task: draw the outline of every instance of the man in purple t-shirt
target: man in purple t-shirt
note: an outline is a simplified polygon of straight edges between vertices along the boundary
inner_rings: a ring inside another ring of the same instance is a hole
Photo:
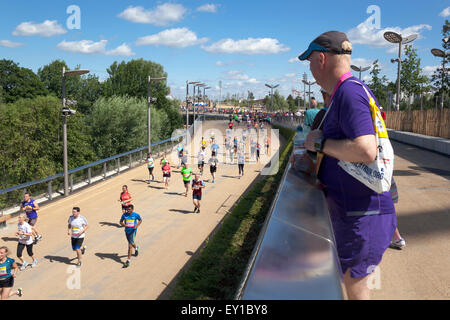
[[[311,151],[321,152],[325,155],[322,161],[318,177],[325,186],[324,192],[327,200],[345,285],[349,299],[370,299],[370,291],[367,278],[381,261],[383,254],[389,245],[396,226],[395,208],[389,192],[379,194],[371,190],[348,174],[338,165],[339,160],[369,163],[375,160],[377,153],[377,143],[367,95],[360,80],[350,74],[350,58],[352,47],[345,34],[337,31],[329,31],[316,38],[298,59],[310,61],[310,69],[316,81],[331,97],[329,111],[323,123],[323,130],[314,130],[309,133],[304,146]]]

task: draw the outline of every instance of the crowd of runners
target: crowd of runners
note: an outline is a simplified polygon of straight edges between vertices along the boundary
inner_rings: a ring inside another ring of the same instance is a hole
[[[205,181],[215,183],[219,162],[232,165],[237,164],[238,178],[240,179],[244,174],[244,165],[248,162],[258,163],[260,161],[261,147],[259,141],[263,142],[266,154],[270,155],[270,140],[264,125],[265,120],[261,119],[240,116],[230,117],[224,139],[223,151],[216,138],[214,131],[211,131],[208,141],[202,136],[197,157],[198,172],[194,172],[189,165],[188,151],[181,144],[177,148],[177,164],[185,190],[182,196],[187,197],[191,188],[194,208],[193,213],[200,214],[202,195],[202,190],[206,188]],[[43,238],[37,228],[39,206],[29,193],[25,193],[21,203],[16,235],[18,239],[16,255],[21,267],[10,257],[11,253],[10,249],[5,246],[0,247],[0,296],[3,300],[15,295],[20,297],[24,294],[22,288],[12,290],[18,271],[22,271],[29,267],[33,268],[38,264],[38,260],[33,251],[33,246],[37,245]],[[117,200],[120,204],[122,213],[119,223],[124,230],[128,248],[127,260],[123,264],[123,268],[129,268],[132,256],[137,257],[139,253],[139,247],[136,243],[136,237],[137,231],[143,221],[142,217],[134,211],[133,198],[130,193],[127,185],[123,185],[121,194]],[[76,255],[77,267],[82,267],[82,260],[87,248],[84,242],[89,225],[87,220],[81,213],[81,208],[74,206],[67,222],[67,234],[70,239],[71,248]],[[168,190],[172,173],[172,165],[169,161],[166,154],[163,154],[159,163],[162,172],[164,188]],[[154,180],[155,160],[150,152],[147,158],[148,178],[147,183],[151,184]],[[204,166],[209,165],[211,180],[204,180]],[[24,248],[32,261],[27,262],[23,256]],[[210,152],[206,153],[209,142]],[[223,155],[223,161],[218,160]]]

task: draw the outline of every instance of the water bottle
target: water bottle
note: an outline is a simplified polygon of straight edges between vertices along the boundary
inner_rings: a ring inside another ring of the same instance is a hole
[[[303,131],[303,129],[301,125],[300,124],[297,128],[295,137],[294,138],[294,151],[293,149],[294,157],[294,168],[299,171],[304,171],[304,172],[308,171],[309,165],[304,156],[306,154],[305,141],[305,135]]]
[[[305,145],[305,137],[302,126],[300,125],[299,125],[296,130],[296,134],[294,137],[294,156],[298,156],[302,155],[306,152]]]

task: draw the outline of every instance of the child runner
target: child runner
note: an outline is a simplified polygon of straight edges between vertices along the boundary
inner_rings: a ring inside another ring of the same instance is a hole
[[[192,173],[192,169],[188,167],[189,166],[185,163],[183,163],[182,166],[181,173],[184,185],[186,189],[184,196],[187,197],[187,194],[189,190],[189,186],[191,179]]]
[[[199,214],[200,212],[200,202],[202,198],[202,189],[206,187],[205,186],[204,182],[201,180],[197,174],[195,174],[194,179],[192,182],[193,198],[193,202],[195,207],[193,212]]]
[[[14,280],[18,271],[18,267],[14,259],[8,258],[9,250],[5,245],[0,248],[0,296],[1,300],[5,300],[12,296],[17,295],[21,297],[23,293],[22,289],[20,288],[15,292],[11,293],[11,290],[14,285]]]
[[[180,167],[182,163],[183,153],[184,149],[183,146],[179,146],[177,147],[179,162],[177,168],[179,168]]]
[[[135,245],[135,240],[137,229],[140,225],[142,223],[142,219],[138,213],[133,212],[135,206],[131,205],[127,208],[127,212],[123,214],[120,220],[120,224],[125,228],[125,233],[128,243],[128,256],[126,262],[124,263],[123,268],[126,268],[130,266],[130,262],[133,248],[136,250],[134,256],[137,257],[139,253],[139,246]]]
[[[42,235],[39,235],[39,234],[36,228],[36,225],[38,217],[37,212],[40,208],[38,204],[32,199],[30,193],[28,193],[28,192],[24,194],[24,201],[22,201],[21,206],[21,211],[25,212],[27,216],[28,220],[28,224],[33,227],[33,234],[35,235],[35,239],[34,242],[36,243],[42,239]]]
[[[259,164],[260,152],[260,145],[258,141],[256,144],[256,160]]]
[[[160,163],[162,171],[164,171],[163,166],[164,168],[165,163],[169,162],[168,161],[167,157],[166,159],[166,154],[163,154],[163,156],[161,160],[160,159]]]
[[[163,167],[163,180],[165,184],[165,188],[168,189],[170,179],[171,175],[171,168],[169,162],[167,161]]]
[[[118,200],[122,205],[122,213],[125,213],[127,210],[128,206],[132,205],[131,204],[132,198],[128,191],[128,189],[127,185],[123,185],[122,189],[122,193],[120,195],[120,200]]]
[[[149,174],[149,177],[148,184],[150,184],[150,181],[153,180],[154,180],[153,169],[154,171],[154,160],[151,153],[148,154],[147,162]],[[151,180],[150,178],[151,176]]]
[[[16,234],[18,237],[17,256],[22,264],[20,270],[24,270],[30,264],[22,259],[22,254],[25,247],[26,247],[27,251],[29,257],[31,257],[33,261],[31,267],[35,267],[37,263],[37,259],[33,255],[33,233],[32,228],[25,220],[25,214],[20,214],[18,218],[18,231]]]
[[[82,255],[84,255],[87,246],[83,245],[85,233],[88,228],[88,223],[85,217],[80,215],[80,207],[73,207],[72,211],[72,215],[68,218],[68,235],[71,236],[71,240],[72,250],[76,252],[78,261],[77,266],[81,268],[82,260]]]
[[[245,157],[243,150],[240,150],[239,154],[238,155],[238,159],[239,175],[239,179],[244,175],[244,171]]]

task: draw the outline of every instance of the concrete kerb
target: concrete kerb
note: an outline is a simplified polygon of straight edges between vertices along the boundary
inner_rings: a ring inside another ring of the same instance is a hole
[[[389,138],[396,141],[412,145],[428,150],[432,151],[449,156],[450,156],[450,140],[448,139],[437,137],[427,136],[419,134],[388,129]]]

